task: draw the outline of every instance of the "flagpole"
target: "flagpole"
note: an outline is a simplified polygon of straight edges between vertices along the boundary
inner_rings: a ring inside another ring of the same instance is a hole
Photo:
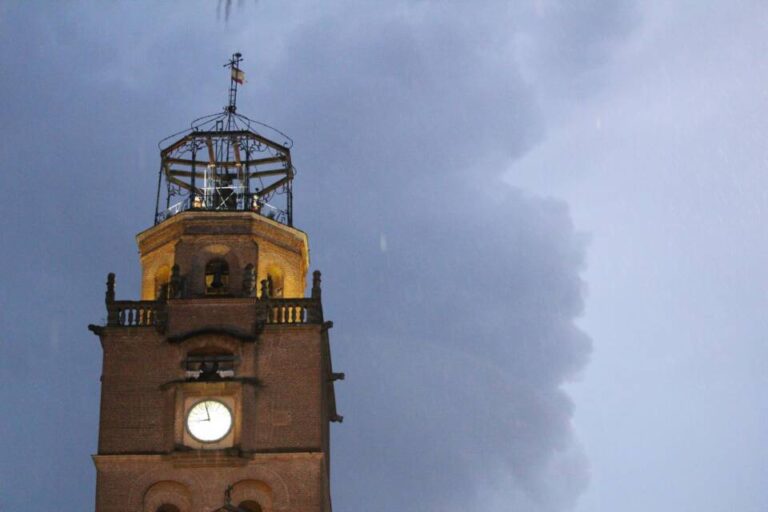
[[[238,82],[237,77],[238,73],[241,73],[239,65],[242,60],[242,54],[238,52],[233,54],[229,62],[229,63],[224,66],[230,68],[230,79],[229,102],[226,110],[228,114],[227,119],[227,130],[231,130],[232,118],[236,111],[237,91]]]

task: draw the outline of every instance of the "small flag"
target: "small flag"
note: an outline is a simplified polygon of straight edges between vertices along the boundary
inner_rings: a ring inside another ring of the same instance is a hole
[[[231,78],[236,82],[240,84],[244,84],[245,82],[245,75],[243,71],[237,68],[233,67],[232,68]]]

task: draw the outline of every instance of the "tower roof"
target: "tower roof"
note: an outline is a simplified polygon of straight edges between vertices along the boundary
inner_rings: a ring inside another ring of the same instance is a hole
[[[225,66],[231,69],[228,105],[221,112],[194,119],[189,128],[176,133],[160,141],[160,164],[155,219],[157,224],[182,211],[190,210],[211,211],[252,211],[292,226],[292,182],[295,172],[291,160],[290,152],[293,142],[288,136],[276,129],[238,113],[236,103],[238,85],[244,83],[244,73],[240,68],[241,54],[236,53]]]

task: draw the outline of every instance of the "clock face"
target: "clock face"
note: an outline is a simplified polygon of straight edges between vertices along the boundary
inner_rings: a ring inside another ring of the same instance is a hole
[[[217,400],[209,399],[205,399],[193,405],[187,414],[186,425],[188,432],[197,440],[203,442],[215,442],[220,440],[228,434],[232,426],[232,414],[229,408],[223,403]]]

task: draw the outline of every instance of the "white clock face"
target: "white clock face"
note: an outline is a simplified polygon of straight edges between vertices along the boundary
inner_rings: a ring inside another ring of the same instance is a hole
[[[186,420],[187,429],[192,436],[199,441],[204,442],[212,442],[219,441],[228,434],[232,426],[232,414],[229,408],[223,403],[217,400],[207,399],[196,403],[189,411]]]

